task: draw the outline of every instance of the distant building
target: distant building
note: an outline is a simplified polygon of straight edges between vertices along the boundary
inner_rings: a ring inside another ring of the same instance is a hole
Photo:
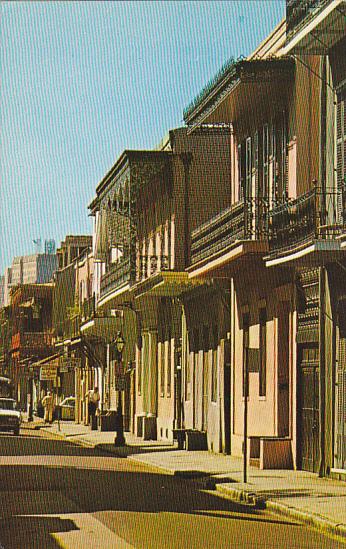
[[[54,254],[44,254],[38,253],[33,255],[23,256],[18,256],[13,259],[11,267],[5,269],[4,280],[4,306],[9,305],[10,301],[10,289],[20,284],[41,284],[51,281],[54,273],[58,267],[58,257]]]
[[[4,277],[4,306],[5,306],[9,305],[10,299],[9,293],[11,285],[12,279],[12,271],[11,267],[7,267],[5,270]]]
[[[4,276],[0,276],[0,308],[4,306],[4,286],[5,278]]]
[[[64,241],[61,242],[60,248],[57,249],[57,253],[59,269],[62,269],[71,264],[83,251],[92,246],[92,235],[67,235]]]

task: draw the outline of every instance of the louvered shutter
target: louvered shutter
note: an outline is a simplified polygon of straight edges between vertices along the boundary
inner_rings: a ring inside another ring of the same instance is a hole
[[[238,148],[238,183],[239,197],[239,201],[242,201],[244,198],[244,184],[243,180],[244,176],[242,164],[242,144],[239,144],[237,150]]]
[[[339,347],[338,374],[337,372],[337,416],[336,449],[336,467],[342,469],[346,469],[346,338],[340,338]]]
[[[337,104],[336,108],[337,120],[336,128],[337,132],[336,157],[337,183],[337,187],[339,192],[338,196],[339,196],[338,210],[340,213],[339,223],[346,222],[346,216],[345,209],[346,211],[345,197],[346,193],[343,191],[343,187],[346,183],[345,179],[346,169],[345,171],[346,155],[346,121],[345,98],[346,92],[344,91],[337,95]]]

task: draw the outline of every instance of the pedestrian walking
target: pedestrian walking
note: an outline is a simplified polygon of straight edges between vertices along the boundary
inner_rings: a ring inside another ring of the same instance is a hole
[[[52,423],[53,419],[54,403],[54,398],[51,392],[49,391],[48,391],[46,396],[42,399],[42,405],[44,408],[44,419],[45,423]]]
[[[98,409],[100,398],[100,394],[97,386],[95,386],[93,390],[90,390],[86,393],[85,398],[88,398],[88,405],[89,423],[94,424],[95,420],[95,416]]]

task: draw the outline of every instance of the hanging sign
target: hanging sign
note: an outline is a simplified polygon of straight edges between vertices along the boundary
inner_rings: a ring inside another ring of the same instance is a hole
[[[55,380],[57,376],[57,366],[52,363],[48,363],[40,367],[40,380],[42,381]]]

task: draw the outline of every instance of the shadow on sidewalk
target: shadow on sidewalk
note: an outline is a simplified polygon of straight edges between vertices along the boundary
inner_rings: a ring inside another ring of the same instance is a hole
[[[114,454],[118,457],[126,457],[134,455],[143,454],[163,452],[170,452],[179,450],[174,446],[151,445],[145,446],[126,445],[122,447],[115,447],[115,445],[111,443],[99,443],[94,446],[99,450]]]

